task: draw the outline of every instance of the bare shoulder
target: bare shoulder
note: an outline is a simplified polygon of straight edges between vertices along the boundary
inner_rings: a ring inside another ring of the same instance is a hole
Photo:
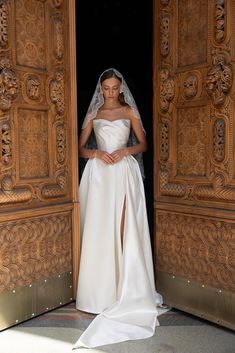
[[[134,120],[134,119],[138,118],[138,117],[135,112],[133,108],[128,105],[124,107],[125,111],[125,112],[127,116],[130,120]]]

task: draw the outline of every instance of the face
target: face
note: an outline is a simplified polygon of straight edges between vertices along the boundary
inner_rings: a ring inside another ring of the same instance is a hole
[[[102,92],[103,94],[105,99],[114,100],[118,99],[120,93],[120,89],[121,83],[117,78],[113,77],[103,81],[101,86],[102,88]]]

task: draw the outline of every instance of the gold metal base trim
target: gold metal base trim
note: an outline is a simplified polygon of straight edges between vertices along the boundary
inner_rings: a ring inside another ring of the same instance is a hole
[[[73,301],[73,280],[72,272],[66,272],[52,277],[35,282],[27,286],[16,288],[10,292],[2,292],[0,295],[0,331],[41,314],[70,302]]]
[[[163,295],[164,303],[171,307],[179,309],[199,317],[203,318],[230,329],[235,330],[235,293],[231,293],[202,284],[162,272],[157,272],[156,279],[157,279],[156,283],[157,291]]]

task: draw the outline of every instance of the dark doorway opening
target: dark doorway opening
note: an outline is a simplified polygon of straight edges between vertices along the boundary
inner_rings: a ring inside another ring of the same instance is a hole
[[[108,68],[113,67],[119,70],[123,75],[134,96],[140,112],[147,135],[148,150],[144,155],[144,164],[146,177],[144,182],[151,237],[153,238],[153,156],[152,101],[152,1],[147,1],[141,4],[132,0],[109,0],[91,1],[79,0],[76,2],[77,40],[77,71],[78,93],[78,126],[80,134],[81,125],[97,82],[99,76],[101,72]]]

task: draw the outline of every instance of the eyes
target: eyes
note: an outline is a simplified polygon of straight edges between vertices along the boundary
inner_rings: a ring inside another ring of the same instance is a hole
[[[105,91],[109,91],[110,89],[114,91],[118,91],[120,88],[120,86],[115,86],[111,87],[107,86],[103,86],[102,89]]]

